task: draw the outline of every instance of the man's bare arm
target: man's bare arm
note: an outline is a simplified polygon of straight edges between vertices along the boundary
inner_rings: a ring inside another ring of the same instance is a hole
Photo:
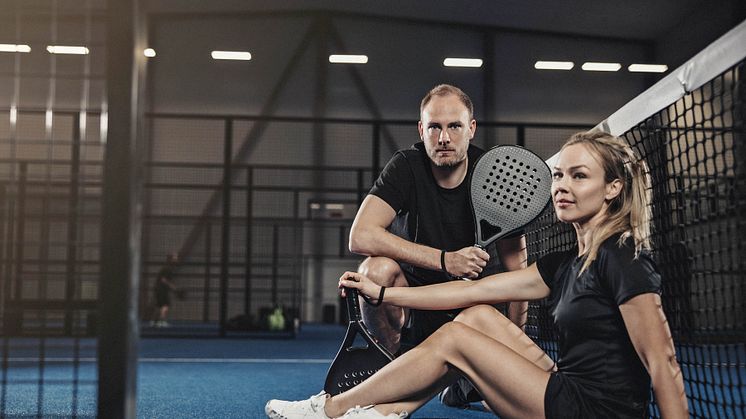
[[[396,216],[394,209],[382,199],[374,195],[368,195],[363,202],[354,220],[350,233],[349,248],[351,252],[367,256],[382,256],[423,268],[434,270],[441,270],[440,260],[441,250],[407,241],[389,232],[387,228],[393,221]],[[477,276],[482,270],[489,258],[488,254],[481,249],[474,247],[467,247],[454,252],[447,252],[445,260],[447,269],[452,275],[473,278]]]

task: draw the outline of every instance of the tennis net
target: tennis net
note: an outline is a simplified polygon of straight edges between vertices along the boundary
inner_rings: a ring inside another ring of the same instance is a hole
[[[746,22],[744,22],[601,123],[597,128],[624,138],[648,164],[652,181],[653,255],[663,279],[662,300],[677,350],[677,356],[682,369],[691,415],[698,418],[744,418],[746,393],[746,281],[744,257],[746,253],[746,135]],[[527,232],[530,263],[548,252],[571,249],[575,242],[575,234],[571,227],[557,222],[551,207]],[[543,302],[530,305],[527,331],[544,350],[556,359],[557,351],[556,333]],[[649,410],[652,417],[661,417],[654,402]]]

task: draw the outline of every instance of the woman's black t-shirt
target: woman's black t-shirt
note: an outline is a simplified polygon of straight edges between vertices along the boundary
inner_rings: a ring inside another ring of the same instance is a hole
[[[596,406],[602,411],[617,411],[623,405],[637,410],[648,405],[650,394],[650,378],[632,344],[618,306],[641,293],[660,293],[661,279],[649,254],[643,250],[635,259],[634,245],[631,237],[620,247],[618,243],[620,235],[613,235],[600,246],[597,257],[583,273],[578,275],[585,259],[578,257],[578,249],[546,255],[538,260],[537,267],[543,279],[551,291],[547,299],[548,308],[559,333],[559,358],[557,365],[560,372],[580,385],[596,400]]]

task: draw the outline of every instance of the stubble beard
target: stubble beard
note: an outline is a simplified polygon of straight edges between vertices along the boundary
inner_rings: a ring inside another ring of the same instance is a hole
[[[436,167],[443,168],[454,168],[458,167],[465,162],[466,158],[466,153],[464,152],[459,153],[451,157],[445,158],[437,158],[437,150],[430,157],[431,160]]]

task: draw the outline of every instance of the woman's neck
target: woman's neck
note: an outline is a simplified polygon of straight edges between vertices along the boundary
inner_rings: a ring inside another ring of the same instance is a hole
[[[589,219],[585,221],[573,223],[576,233],[578,245],[578,256],[582,256],[585,255],[597,229],[603,220],[603,212],[599,212]]]

